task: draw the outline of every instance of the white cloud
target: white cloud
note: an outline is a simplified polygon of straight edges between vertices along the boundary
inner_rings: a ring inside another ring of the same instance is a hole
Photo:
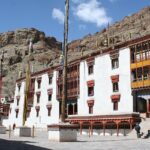
[[[74,9],[74,14],[81,20],[85,22],[94,23],[99,27],[105,25],[109,23],[107,22],[111,22],[112,18],[108,17],[106,13],[106,11],[104,7],[102,7],[100,2],[97,1],[99,0],[88,0],[88,1],[81,3],[75,8],[77,9]]]
[[[58,20],[59,23],[62,24],[64,23],[64,13],[60,10],[56,8],[54,8],[52,12],[52,18]]]

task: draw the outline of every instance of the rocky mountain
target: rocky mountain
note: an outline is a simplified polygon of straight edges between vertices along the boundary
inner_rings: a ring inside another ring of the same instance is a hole
[[[38,71],[45,68],[58,64],[61,52],[61,47],[62,43],[57,41],[54,37],[46,37],[44,33],[33,28],[29,29],[20,29],[20,30],[3,33],[0,34],[0,58],[2,55],[2,51],[4,51],[3,72],[4,77],[3,80],[3,87],[2,94],[9,96],[13,96],[14,90],[15,81],[18,77],[20,71],[23,75],[25,72],[26,64],[28,57],[28,49],[29,41],[32,37],[33,43],[33,50],[31,60],[31,68],[32,72]],[[96,33],[93,35],[88,35],[78,40],[72,41],[69,45],[68,57],[69,61],[83,56],[89,54],[94,51],[102,51],[109,47],[112,47],[117,44],[146,35],[150,34],[150,7],[147,7],[136,13],[130,16],[126,16],[124,19],[109,26],[101,31]]]
[[[20,73],[20,75],[24,75],[26,70],[26,64],[28,59],[29,47],[29,42],[32,37],[33,45],[33,51],[30,58],[31,62],[31,71],[34,72],[38,71],[44,68],[52,66],[54,64],[58,63],[59,59],[58,59],[61,52],[61,48],[62,46],[61,42],[59,42],[53,37],[46,37],[44,33],[37,30],[37,29],[32,28],[30,29],[21,29],[14,31],[3,33],[0,34],[0,56],[2,59],[2,53],[4,53],[4,58],[2,62],[3,86],[2,93],[3,95],[12,97],[14,93],[14,88],[16,79],[18,78]]]

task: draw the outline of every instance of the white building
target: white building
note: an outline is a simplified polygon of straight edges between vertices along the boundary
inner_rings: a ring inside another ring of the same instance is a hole
[[[90,55],[82,57],[81,58],[68,63],[68,78],[67,82],[68,86],[68,98],[66,102],[66,108],[67,120],[71,123],[79,124],[81,134],[83,129],[90,129],[91,133],[93,133],[93,129],[102,128],[103,135],[110,128],[117,129],[117,134],[119,134],[119,129],[124,127],[127,128],[131,128],[136,122],[140,120],[138,112],[143,113],[148,117],[150,113],[150,41],[150,36],[146,36],[141,38],[123,43],[119,45],[114,46],[114,48],[105,49],[102,54],[100,50],[99,52],[94,52]],[[30,97],[28,101],[28,116],[26,122],[26,126],[33,126],[41,128],[46,128],[49,124],[58,123],[60,119],[61,109],[60,109],[62,93],[62,68],[60,65],[55,67],[46,69],[32,74],[32,80]],[[9,126],[21,126],[22,124],[24,100],[25,88],[25,78],[17,79],[14,102],[11,104],[10,109],[9,119],[4,121],[2,125]]]

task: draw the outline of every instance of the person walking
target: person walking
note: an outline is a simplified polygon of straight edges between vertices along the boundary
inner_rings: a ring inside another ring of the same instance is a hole
[[[140,134],[141,126],[140,128],[139,123],[136,123],[135,128],[137,134],[137,138],[140,138]]]

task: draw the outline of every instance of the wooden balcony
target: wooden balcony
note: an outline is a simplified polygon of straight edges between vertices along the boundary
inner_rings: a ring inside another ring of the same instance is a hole
[[[150,59],[146,60],[145,60],[137,62],[131,64],[131,69],[139,68],[142,67],[146,66],[150,66]]]
[[[144,80],[133,82],[131,84],[132,89],[140,88],[149,87],[150,85],[150,79],[146,79],[148,80]]]

